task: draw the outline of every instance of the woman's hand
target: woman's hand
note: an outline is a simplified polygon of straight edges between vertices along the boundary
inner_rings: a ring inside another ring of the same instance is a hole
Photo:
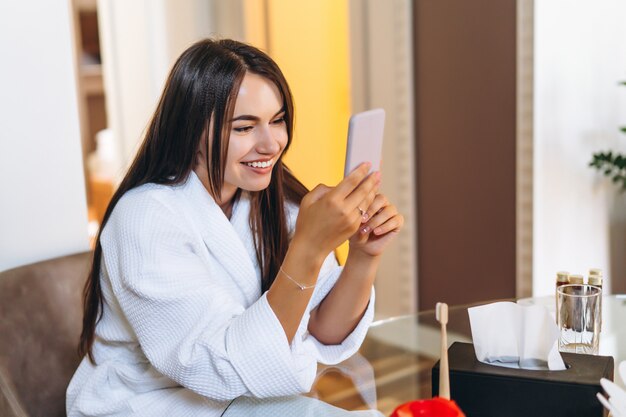
[[[363,254],[372,257],[376,257],[382,254],[391,241],[394,239],[401,229],[404,223],[404,217],[398,213],[397,208],[387,200],[385,196],[381,194],[377,194],[372,203],[366,210],[366,215],[367,221],[361,224],[358,230],[350,239],[350,252],[357,251],[358,254]]]
[[[376,172],[368,176],[370,165],[367,163],[363,163],[346,177],[335,187],[328,187],[324,185],[318,185],[302,199],[295,229],[294,241],[303,241],[313,251],[313,255],[323,259],[332,251],[351,236],[355,234],[361,225],[363,219],[360,208],[368,207],[373,204],[380,181],[380,174]]]

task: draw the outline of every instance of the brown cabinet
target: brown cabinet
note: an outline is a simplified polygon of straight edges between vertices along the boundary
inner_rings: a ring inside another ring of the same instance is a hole
[[[418,239],[418,305],[421,310],[432,309],[437,301],[445,301],[451,304],[463,304],[491,299],[515,297],[516,290],[516,0],[510,0],[419,0],[414,3],[415,108]]]

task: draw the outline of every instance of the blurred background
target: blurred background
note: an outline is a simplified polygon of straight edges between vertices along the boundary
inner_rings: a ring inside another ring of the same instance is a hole
[[[268,52],[280,65],[292,88],[296,104],[296,133],[286,162],[306,185],[335,184],[342,178],[348,118],[354,112],[382,106],[387,114],[383,160],[383,191],[406,217],[405,230],[385,255],[377,281],[377,315],[387,317],[433,308],[436,301],[459,304],[485,300],[551,294],[557,270],[586,274],[589,267],[603,268],[608,292],[626,292],[626,198],[618,186],[588,166],[595,151],[626,151],[626,142],[619,128],[626,124],[626,74],[626,3],[619,0],[295,0],[7,0],[0,2],[0,127],[0,270],[89,249],[108,201],[137,149],[173,62],[193,41],[206,37],[228,37],[248,42]]]

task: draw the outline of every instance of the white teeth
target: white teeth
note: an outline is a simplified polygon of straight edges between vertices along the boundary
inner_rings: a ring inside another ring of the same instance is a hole
[[[249,166],[257,168],[259,167],[264,168],[268,167],[272,165],[272,160],[268,161],[260,162],[251,162],[245,163]]]

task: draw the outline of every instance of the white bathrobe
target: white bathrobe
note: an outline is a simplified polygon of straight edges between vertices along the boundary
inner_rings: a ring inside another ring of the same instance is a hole
[[[102,319],[97,326],[93,351],[97,365],[84,358],[67,389],[67,416],[131,416],[219,416],[231,400],[239,396],[267,397],[288,395],[309,391],[316,375],[317,362],[328,364],[338,363],[358,351],[373,317],[374,294],[359,325],[340,345],[325,346],[307,332],[309,313],[328,293],[342,272],[331,253],[325,261],[307,310],[291,345],[260,287],[261,279],[249,223],[249,202],[245,193],[235,206],[230,221],[208,193],[193,171],[185,183],[175,186],[147,184],[127,192],[117,204],[101,236],[103,259],[100,276],[104,302]],[[289,207],[289,224],[294,227],[298,208]]]

